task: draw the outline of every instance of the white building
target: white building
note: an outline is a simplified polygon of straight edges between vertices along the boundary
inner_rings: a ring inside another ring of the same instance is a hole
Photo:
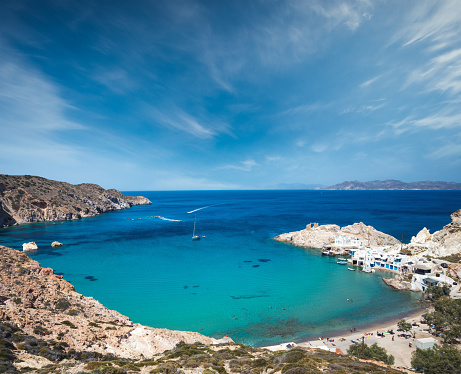
[[[445,284],[449,286],[451,289],[456,286],[456,282],[452,279],[442,274],[437,273],[435,274],[422,275],[420,274],[414,274],[412,278],[412,289],[425,292],[428,287]]]
[[[365,268],[369,270],[374,269],[378,269],[390,271],[401,272],[406,271],[408,267],[409,257],[398,253],[386,253],[382,251],[376,249],[366,248],[358,248],[360,249],[350,251],[352,256],[351,261],[353,265],[363,266]]]
[[[358,247],[367,246],[368,244],[368,240],[362,239],[357,238],[353,239],[349,237],[344,234],[339,235],[341,236],[335,236],[335,245],[339,246]]]
[[[426,349],[431,348],[436,345],[438,345],[438,341],[435,339],[431,337],[427,338],[424,338],[416,339],[416,347],[420,349]]]

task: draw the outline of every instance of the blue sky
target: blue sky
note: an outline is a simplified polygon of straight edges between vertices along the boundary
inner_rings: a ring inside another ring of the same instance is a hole
[[[461,1],[391,0],[371,1],[365,0],[207,1],[185,0],[146,1],[72,0],[2,0],[0,6],[0,173],[36,175],[72,183],[93,182],[107,188],[126,190],[225,189],[271,188],[290,183],[331,185],[347,180],[399,179],[407,182],[423,180],[461,181]]]

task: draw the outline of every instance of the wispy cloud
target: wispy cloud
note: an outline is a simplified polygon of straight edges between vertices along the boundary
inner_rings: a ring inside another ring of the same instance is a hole
[[[230,169],[239,170],[243,171],[248,172],[252,171],[253,168],[260,166],[258,163],[251,159],[247,159],[249,160],[242,161],[236,164],[229,164],[218,167],[218,169]]]
[[[149,106],[147,110],[151,118],[157,123],[171,130],[187,133],[197,138],[204,139],[210,139],[215,137],[222,133],[225,133],[232,136],[229,125],[223,122],[217,121],[211,122],[207,120],[200,119],[193,116],[174,106],[167,111],[160,111],[159,109]]]
[[[372,4],[368,1],[361,1],[352,3],[345,1],[335,1],[337,2],[330,3],[318,2],[314,3],[312,7],[314,11],[326,18],[332,28],[336,27],[339,25],[344,25],[352,31],[354,31],[360,26],[362,22],[372,19]]]
[[[0,118],[0,126],[2,130],[2,136],[0,141],[8,141],[8,136],[22,137],[26,134],[45,134],[49,136],[52,131],[73,130],[82,130],[86,127],[69,119],[68,113],[76,110],[71,104],[61,97],[58,87],[44,75],[23,61],[13,59],[6,53],[0,50],[0,110],[2,114]]]
[[[386,103],[382,102],[381,104],[367,104],[355,106],[351,106],[345,109],[340,114],[357,113],[364,114],[368,114],[384,107]]]
[[[451,129],[457,128],[461,127],[461,113],[452,113],[445,111],[441,111],[441,112],[431,115],[424,117],[417,118],[416,116],[409,116],[398,122],[392,122],[388,124],[393,127],[397,134],[402,134],[403,132],[410,131],[430,130]]]
[[[450,143],[440,147],[433,151],[428,155],[428,158],[442,159],[449,158],[461,158],[461,144]]]
[[[102,69],[93,75],[93,79],[107,87],[114,92],[118,94],[127,94],[140,86],[135,80],[126,70],[117,67],[113,69]]]
[[[433,45],[448,44],[452,44],[453,41],[459,41],[461,37],[459,33],[460,27],[460,20],[459,16],[461,9],[461,3],[456,0],[446,0],[435,2],[419,2],[411,11],[406,18],[406,27],[402,28],[396,35],[396,39],[403,40],[405,46],[407,46],[424,41],[430,41]]]
[[[361,88],[363,88],[367,87],[371,85],[381,78],[382,76],[383,75],[379,75],[375,77],[366,81],[361,84],[360,85]]]

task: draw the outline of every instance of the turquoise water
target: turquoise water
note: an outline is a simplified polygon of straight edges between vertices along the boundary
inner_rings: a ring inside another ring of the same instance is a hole
[[[333,331],[348,330],[352,325],[361,326],[416,309],[418,294],[394,291],[378,279],[386,273],[369,274],[348,271],[346,267],[335,264],[334,259],[322,257],[318,250],[304,249],[273,241],[273,237],[281,233],[303,229],[309,222],[335,223],[341,226],[361,221],[407,242],[425,225],[433,232],[450,222],[449,214],[461,207],[461,192],[451,191],[191,191],[187,192],[125,192],[148,197],[154,204],[105,214],[76,221],[32,224],[0,230],[0,243],[21,250],[23,242],[34,241],[39,245],[39,251],[29,255],[46,267],[51,267],[74,285],[79,293],[96,298],[109,308],[118,310],[136,322],[156,327],[200,332],[208,336],[221,337],[227,333],[237,342],[259,345],[327,335]],[[205,236],[199,241],[191,241],[194,215],[186,213],[206,206],[196,212],[198,233]],[[64,244],[63,248],[51,249],[50,243],[56,239]],[[152,216],[160,216],[178,221],[161,220]]]

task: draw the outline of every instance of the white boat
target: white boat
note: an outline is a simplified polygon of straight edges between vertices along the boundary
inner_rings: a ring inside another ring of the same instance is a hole
[[[347,263],[347,261],[336,261],[337,264],[342,265],[346,265]]]
[[[196,235],[195,233],[196,225],[196,216],[195,214],[194,222],[194,226],[193,231],[192,240],[200,240],[200,235]]]

